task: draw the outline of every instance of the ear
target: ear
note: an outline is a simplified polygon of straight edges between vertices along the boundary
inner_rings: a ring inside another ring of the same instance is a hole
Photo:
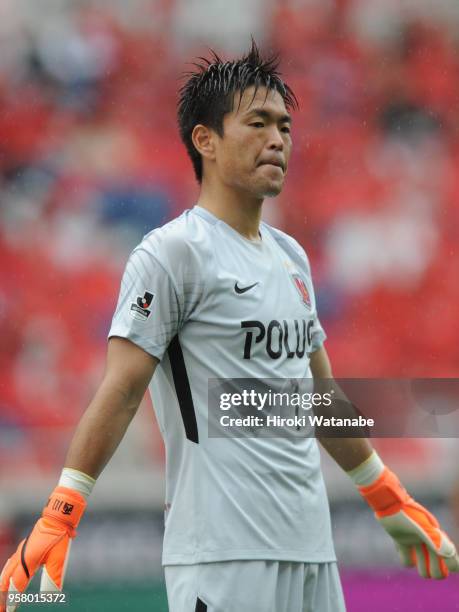
[[[207,127],[201,124],[197,124],[192,131],[192,141],[195,147],[202,157],[211,160],[215,159],[215,133]]]

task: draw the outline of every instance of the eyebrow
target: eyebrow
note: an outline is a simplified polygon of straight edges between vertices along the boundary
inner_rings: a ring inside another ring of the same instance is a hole
[[[255,115],[267,120],[272,120],[274,113],[270,112],[263,108],[251,108],[246,114],[247,117]],[[288,114],[283,114],[279,116],[278,121],[282,123],[287,123],[292,124],[292,117]]]

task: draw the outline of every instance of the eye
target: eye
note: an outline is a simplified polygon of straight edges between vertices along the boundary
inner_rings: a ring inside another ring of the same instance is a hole
[[[250,126],[257,128],[262,128],[264,127],[264,123],[259,121],[255,122],[250,123]]]
[[[282,127],[281,130],[283,133],[290,134],[291,130],[289,126],[287,125],[286,125]]]

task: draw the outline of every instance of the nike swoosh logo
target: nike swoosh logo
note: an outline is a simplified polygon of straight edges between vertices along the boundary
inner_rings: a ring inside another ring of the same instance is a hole
[[[242,294],[248,291],[254,287],[260,283],[258,282],[257,282],[253,284],[246,287],[240,287],[239,288],[238,283],[237,280],[234,286],[234,289],[237,294]]]

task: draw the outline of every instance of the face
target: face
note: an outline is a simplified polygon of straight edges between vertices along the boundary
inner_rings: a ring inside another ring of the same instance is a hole
[[[233,111],[225,115],[223,123],[223,137],[214,134],[215,158],[213,169],[223,183],[241,192],[260,199],[275,196],[281,192],[286,174],[292,146],[291,133],[291,120],[281,96],[277,91],[260,88],[253,98],[255,88],[251,87],[244,92],[241,101],[238,93],[235,97]]]

